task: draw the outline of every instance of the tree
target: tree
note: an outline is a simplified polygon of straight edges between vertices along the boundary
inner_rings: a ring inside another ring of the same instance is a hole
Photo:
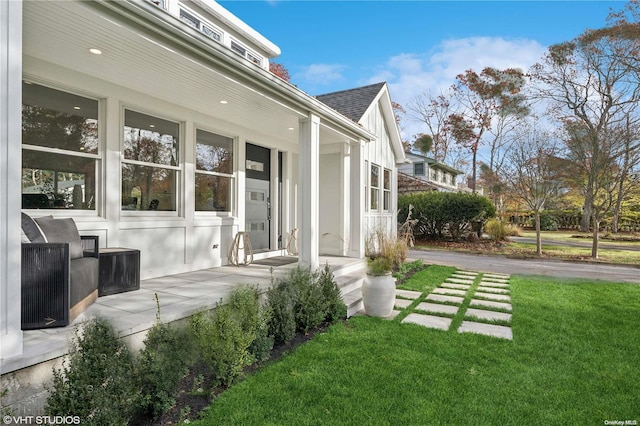
[[[270,63],[269,64],[269,71],[275,75],[287,82],[290,82],[290,75],[287,69],[281,64],[272,62]]]
[[[471,188],[475,193],[477,178],[477,158],[478,150],[484,139],[486,133],[492,129],[494,119],[512,116],[516,117],[526,115],[528,111],[524,98],[520,93],[525,83],[524,75],[521,70],[513,69],[500,70],[487,67],[479,74],[470,69],[456,77],[456,82],[452,87],[456,102],[456,111],[448,116],[446,122],[447,133],[458,143],[470,151],[472,156],[472,184]]]
[[[597,259],[599,224],[613,203],[613,191],[621,173],[616,159],[624,155],[625,144],[618,131],[628,119],[631,127],[640,122],[637,105],[640,100],[640,63],[638,57],[638,23],[618,26],[621,20],[614,17],[607,29],[600,31],[588,31],[574,40],[551,46],[543,61],[532,68],[531,74],[536,84],[537,95],[549,102],[551,113],[563,123],[567,136],[567,146],[570,158],[584,176],[584,212],[581,230],[588,230],[589,217],[593,223],[593,234],[592,257]]]
[[[418,121],[425,124],[428,130],[427,134],[432,138],[432,145],[430,150],[434,158],[439,161],[444,163],[450,160],[450,155],[453,147],[450,139],[446,131],[446,123],[448,116],[452,113],[449,97],[442,93],[438,96],[432,96],[430,92],[425,92],[411,101],[409,105],[409,109],[412,113],[411,117],[414,121]]]
[[[416,149],[425,155],[426,155],[432,150],[433,146],[433,139],[430,135],[426,134],[420,134],[415,136],[416,137],[412,145]]]
[[[550,197],[555,194],[560,183],[554,163],[557,153],[557,146],[547,131],[537,131],[537,125],[524,127],[520,132],[522,137],[506,157],[508,162],[506,175],[512,189],[534,214],[535,218],[536,242],[536,253],[541,256],[542,252],[540,221],[540,215]]]

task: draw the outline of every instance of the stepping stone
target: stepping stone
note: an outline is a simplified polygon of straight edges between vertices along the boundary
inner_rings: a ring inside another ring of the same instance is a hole
[[[487,273],[483,274],[484,277],[488,277],[500,279],[509,279],[510,277],[510,275],[504,274]]]
[[[505,294],[509,294],[509,290],[502,288],[486,287],[479,286],[476,291],[488,293]]]
[[[396,307],[404,309],[411,305],[413,302],[413,300],[403,299],[396,298],[394,305]]]
[[[483,276],[481,279],[481,281],[486,281],[500,283],[507,284],[509,281],[509,279],[502,279],[489,277]]]
[[[488,287],[503,288],[507,288],[510,286],[506,283],[501,283],[489,282],[481,281],[479,284],[479,286]]]
[[[461,325],[458,330],[459,333],[462,333],[466,332],[480,334],[511,340],[513,340],[513,337],[511,328],[506,326],[488,324],[478,323],[470,321],[463,321]]]
[[[463,290],[467,290],[471,287],[468,285],[458,284],[452,283],[448,283],[446,282],[442,284],[441,285],[440,287],[456,289]]]
[[[446,305],[432,303],[422,302],[414,309],[418,310],[435,313],[439,313],[455,315],[460,307],[456,306]]]
[[[476,276],[478,275],[478,272],[469,271],[457,270],[454,274],[466,275],[475,277]]]
[[[458,296],[464,296],[466,293],[466,291],[457,289],[443,288],[437,288],[432,291],[432,293],[437,294],[444,294]]]
[[[440,329],[445,331],[449,329],[452,319],[443,317],[420,314],[414,313],[410,314],[402,320],[402,323],[411,323],[416,324],[430,328]]]
[[[468,308],[465,313],[465,317],[474,317],[480,319],[492,321],[495,320],[507,321],[511,321],[511,316],[513,315],[507,313],[497,312],[485,310],[480,309]]]
[[[461,304],[464,300],[464,298],[463,297],[451,296],[435,294],[429,294],[426,298],[426,300],[429,300],[439,302],[448,302],[457,304]]]
[[[462,279],[452,278],[448,278],[444,281],[447,282],[459,284],[464,284],[469,285],[473,284],[474,281],[472,280]]]
[[[464,279],[471,280],[475,279],[478,276],[476,275],[472,275],[460,274],[454,273],[450,278]]]
[[[407,299],[410,299],[414,300],[420,297],[422,293],[417,291],[403,290],[396,290],[396,296],[400,296]]]
[[[502,302],[510,302],[511,300],[510,296],[507,295],[497,294],[478,292],[478,290],[475,294],[476,297],[486,298],[487,299]]]
[[[470,306],[483,307],[493,308],[506,310],[508,311],[512,311],[512,307],[510,303],[496,302],[491,301],[483,300],[472,299],[470,302]]]

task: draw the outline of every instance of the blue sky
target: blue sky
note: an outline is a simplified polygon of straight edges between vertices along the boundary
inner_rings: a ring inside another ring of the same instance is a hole
[[[389,83],[392,99],[405,106],[417,96],[426,91],[436,92],[453,84],[455,75],[469,68],[480,70],[486,66],[527,68],[538,61],[549,45],[572,39],[588,28],[603,27],[610,8],[621,10],[627,2],[621,1],[329,1],[274,0],[266,1],[236,1],[219,1],[219,3],[281,48],[282,54],[275,61],[283,64],[290,71],[292,83],[311,95],[315,95],[385,81]],[[421,131],[418,127],[409,125],[408,133]]]

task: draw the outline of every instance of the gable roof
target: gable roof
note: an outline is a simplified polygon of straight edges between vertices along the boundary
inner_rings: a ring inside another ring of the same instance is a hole
[[[386,83],[383,82],[352,89],[329,93],[316,96],[318,100],[347,117],[356,122],[360,121],[370,106],[379,94]]]

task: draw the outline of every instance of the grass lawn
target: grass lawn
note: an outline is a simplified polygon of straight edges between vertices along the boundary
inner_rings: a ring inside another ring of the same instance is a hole
[[[591,247],[576,247],[560,245],[542,244],[543,257],[548,257],[569,260],[591,260]],[[619,264],[640,265],[640,251],[598,248],[598,261]],[[535,245],[516,242],[508,242],[503,252],[506,254],[521,254],[527,256],[535,256]]]
[[[355,317],[336,325],[273,364],[268,365],[219,396],[197,424],[306,425],[518,424],[604,424],[604,420],[640,420],[640,326],[640,286],[579,280],[555,280],[547,277],[513,276],[510,282],[513,311],[512,323],[513,341],[478,335],[428,329],[420,326],[375,318]],[[454,269],[432,266],[413,276],[403,287],[427,292],[437,286]]]
[[[576,231],[571,232],[569,231],[541,231],[542,240],[568,241],[569,242],[580,242],[588,244],[591,244],[592,238],[592,233],[583,233]],[[600,234],[600,242],[606,244],[614,244],[623,247],[640,247],[640,241],[634,241],[612,240],[604,238],[604,234]],[[522,230],[519,236],[531,238],[536,238],[536,232],[529,230]],[[621,234],[617,237],[624,238],[625,234]],[[575,237],[580,235],[580,238]]]

